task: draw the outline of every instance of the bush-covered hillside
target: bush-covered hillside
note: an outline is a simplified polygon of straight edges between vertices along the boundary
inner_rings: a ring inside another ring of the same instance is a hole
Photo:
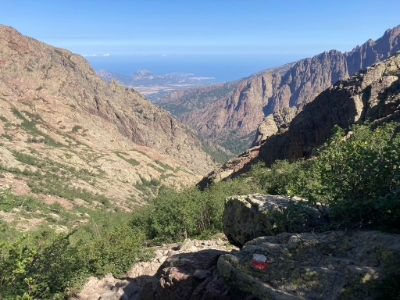
[[[3,240],[0,244],[0,294],[3,299],[63,299],[75,293],[90,275],[102,276],[111,271],[116,277],[129,270],[132,264],[149,257],[145,247],[159,243],[180,240],[184,238],[205,237],[222,230],[222,215],[226,197],[234,194],[267,193],[302,197],[309,200],[308,204],[329,207],[330,212],[326,217],[329,221],[330,227],[325,229],[350,228],[371,228],[400,233],[400,156],[398,151],[400,144],[400,124],[392,123],[373,129],[367,125],[353,127],[349,133],[337,127],[332,137],[325,146],[318,150],[315,157],[309,160],[301,160],[292,164],[285,161],[276,162],[269,170],[261,164],[255,166],[249,174],[228,182],[221,182],[203,192],[193,188],[182,191],[176,191],[164,188],[159,191],[159,195],[147,205],[132,215],[120,212],[94,214],[87,225],[78,227],[68,234],[60,235],[43,231],[28,235],[22,235],[16,240],[10,237],[19,234],[2,223]],[[6,203],[12,195],[3,195],[2,203]],[[285,226],[284,219],[280,226]]]

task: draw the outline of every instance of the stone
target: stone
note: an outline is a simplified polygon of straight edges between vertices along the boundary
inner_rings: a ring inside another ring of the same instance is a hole
[[[228,286],[221,277],[218,272],[216,267],[219,256],[229,252],[206,248],[202,251],[200,247],[197,251],[176,254],[170,257],[162,264],[154,277],[154,280],[147,280],[138,299],[145,300],[163,300],[165,299],[188,300],[257,300],[258,299],[247,292],[243,292]],[[182,245],[182,249],[191,249],[190,245],[194,243],[202,247],[213,247],[214,241],[209,241],[195,242],[187,241]]]
[[[202,280],[206,278],[211,276],[212,274],[212,272],[208,270],[196,270],[193,274],[193,276],[194,278]]]
[[[222,255],[218,261],[218,271],[226,283],[260,299],[276,299],[283,300],[306,299],[375,299],[374,285],[391,273],[398,271],[400,267],[400,235],[371,231],[357,231],[351,232],[337,231],[316,234],[306,233],[297,234],[283,233],[276,236],[260,237],[249,242],[238,253]],[[259,270],[252,267],[253,254],[262,254],[268,257],[270,267],[266,270]]]
[[[241,247],[247,242],[259,236],[272,235],[278,233],[287,231],[296,232],[301,232],[310,231],[320,227],[326,222],[318,209],[299,204],[305,201],[292,199],[288,197],[268,195],[254,194],[253,195],[237,196],[229,197],[226,201],[223,217],[223,230],[229,241],[236,246]],[[279,226],[278,219],[284,218],[284,211],[291,206],[296,208],[299,217],[290,220],[291,225],[285,227]]]

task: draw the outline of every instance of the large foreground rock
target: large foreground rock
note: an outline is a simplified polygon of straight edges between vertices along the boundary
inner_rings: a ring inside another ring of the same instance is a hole
[[[153,281],[149,281],[144,285],[140,298],[142,300],[215,300],[258,300],[247,292],[239,291],[227,285],[217,271],[216,266],[219,257],[227,252],[209,249],[191,253],[183,253],[174,255],[167,259],[159,269]]]
[[[155,299],[190,299],[256,300],[251,294],[247,299],[245,293],[236,290],[225,284],[216,269],[216,265],[218,257],[231,251],[237,251],[237,247],[231,246],[223,235],[219,235],[210,240],[187,240],[182,243],[169,244],[152,248],[156,252],[153,261],[140,262],[133,266],[131,270],[121,278],[115,278],[110,274],[101,280],[92,276],[83,289],[76,297],[70,298],[72,300],[132,300]]]
[[[226,202],[223,218],[223,230],[229,241],[236,246],[241,247],[247,242],[257,237],[273,235],[283,232],[304,232],[313,230],[322,226],[324,223],[323,215],[317,209],[306,206],[302,200],[295,200],[287,197],[270,195],[252,194],[254,195],[236,196],[229,197]],[[280,225],[285,221],[286,226]],[[289,215],[289,211],[296,212]]]
[[[400,265],[400,235],[389,234],[372,231],[357,231],[355,232],[328,232],[314,235],[310,233],[296,234],[284,233],[277,236],[261,237],[247,243],[239,253],[222,255],[218,261],[218,270],[220,274],[228,284],[236,287],[243,291],[248,292],[261,299],[357,299],[374,299],[376,295],[374,285],[390,273],[398,272]],[[269,268],[265,270],[257,270],[253,265],[254,255],[267,257]]]

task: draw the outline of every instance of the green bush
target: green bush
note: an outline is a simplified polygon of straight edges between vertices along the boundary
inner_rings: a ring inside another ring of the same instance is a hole
[[[302,197],[309,200],[311,204],[320,204],[329,206],[331,213],[330,215],[335,224],[351,224],[355,226],[384,227],[398,230],[400,221],[400,156],[398,150],[400,145],[399,124],[392,123],[373,129],[369,125],[353,126],[351,131],[347,135],[343,129],[336,127],[333,135],[326,145],[319,150],[317,156],[307,161],[301,160],[291,164],[285,161],[276,162],[269,170],[259,165],[254,167],[252,172],[253,180],[268,193]]]
[[[93,232],[90,228],[82,228],[78,230],[87,232],[74,232],[67,235],[56,235],[45,232],[36,236],[25,236],[13,243],[7,242],[0,243],[0,299],[65,299],[77,287],[82,286],[89,276],[93,275],[101,277],[111,272],[116,276],[121,276],[137,261],[149,258],[149,254],[143,248],[144,234],[137,229],[132,228],[125,223],[117,226],[105,227],[96,227],[97,231]]]
[[[400,128],[400,124],[388,124],[373,130],[368,126],[354,126],[352,133],[346,137],[344,130],[337,128],[334,135],[330,140],[325,148],[320,149],[319,158],[315,163],[315,169],[320,174],[321,182],[321,188],[319,200],[330,205],[335,219],[343,221],[360,222],[360,224],[381,225],[390,225],[395,223],[399,218],[400,201],[399,197],[400,175],[400,157],[399,153],[400,137],[397,133]]]
[[[134,228],[139,228],[145,232],[148,239],[153,239],[160,241],[174,241],[189,237],[191,238],[200,236],[205,237],[213,233],[222,231],[222,216],[226,197],[237,194],[246,194],[260,192],[260,190],[249,181],[244,179],[240,179],[227,182],[220,182],[204,192],[202,192],[196,188],[179,191],[165,188],[161,189],[156,199],[153,200],[150,205],[134,214],[131,224]]]

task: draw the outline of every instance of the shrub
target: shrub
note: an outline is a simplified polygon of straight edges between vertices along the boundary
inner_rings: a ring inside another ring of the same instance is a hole
[[[87,228],[78,229],[82,231],[87,230],[86,234],[78,233],[71,233],[67,235],[56,235],[44,232],[36,237],[30,236],[24,236],[14,243],[6,242],[0,243],[0,296],[4,299],[14,299],[18,298],[29,299],[64,299],[70,290],[77,286],[81,286],[91,274],[101,277],[108,273],[112,273],[116,276],[120,276],[129,270],[132,265],[139,260],[149,258],[149,254],[143,249],[144,234],[140,230],[131,228],[125,224],[106,228],[98,227],[97,235]]]
[[[160,241],[174,241],[189,237],[191,238],[200,236],[205,237],[213,233],[222,231],[222,216],[226,197],[237,194],[242,194],[255,193],[260,191],[250,181],[243,179],[240,179],[227,182],[220,182],[204,192],[202,192],[196,188],[179,191],[165,188],[161,189],[159,195],[152,201],[150,206],[141,210],[134,215],[131,225],[144,231],[148,239],[155,239],[155,242]]]
[[[276,162],[269,170],[259,166],[254,167],[251,174],[255,183],[261,186],[267,193],[302,197],[308,199],[314,206],[318,203],[329,206],[335,224],[352,224],[356,226],[384,227],[398,230],[400,221],[400,158],[398,150],[400,145],[399,124],[386,124],[373,130],[369,125],[353,126],[351,131],[347,135],[343,129],[336,127],[332,137],[325,146],[319,149],[317,157],[307,160],[300,160],[291,164],[285,161]]]

